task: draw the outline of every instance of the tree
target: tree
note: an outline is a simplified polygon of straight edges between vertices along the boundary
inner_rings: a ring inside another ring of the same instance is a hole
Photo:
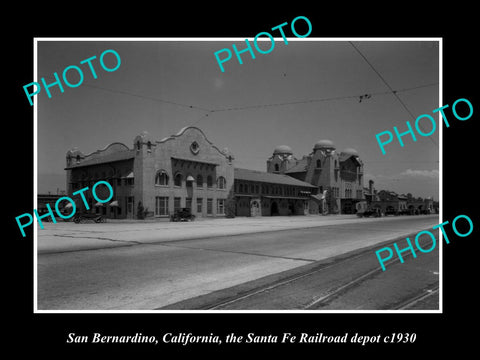
[[[235,217],[236,205],[236,201],[233,192],[233,187],[232,187],[225,202],[225,217],[228,218],[233,218]]]
[[[145,213],[144,208],[141,201],[139,201],[137,208],[137,218],[140,219],[144,219],[145,217]]]

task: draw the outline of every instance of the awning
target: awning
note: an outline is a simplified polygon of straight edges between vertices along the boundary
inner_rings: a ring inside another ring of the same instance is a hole
[[[98,202],[94,205],[97,207],[102,207],[105,205],[103,203],[99,202]]]
[[[69,208],[73,207],[72,203],[70,202],[68,202],[65,206],[64,208],[66,209]]]
[[[126,179],[130,178],[134,178],[134,174],[132,170],[129,174],[128,172],[128,175],[127,175],[122,178],[128,178]]]
[[[196,180],[192,177],[194,176],[188,175],[188,178],[187,176],[186,181],[194,181]]]
[[[113,201],[108,205],[111,206],[117,206],[118,208],[119,205],[117,200]]]

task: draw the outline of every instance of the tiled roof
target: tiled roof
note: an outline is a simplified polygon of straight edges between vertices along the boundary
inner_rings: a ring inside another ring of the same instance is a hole
[[[111,162],[125,160],[129,159],[133,159],[135,155],[135,151],[134,149],[126,151],[121,151],[105,155],[100,156],[90,159],[82,160],[77,164],[75,163],[69,167],[65,168],[68,169],[76,168],[80,167],[93,165]]]
[[[310,184],[296,179],[287,175],[277,174],[247,169],[235,168],[234,171],[234,178],[240,180],[252,181],[269,183],[278,184],[298,186],[308,187],[313,188],[317,188]]]
[[[285,173],[289,173],[304,172],[307,170],[308,160],[309,159],[306,158],[299,160],[297,164],[285,171]]]

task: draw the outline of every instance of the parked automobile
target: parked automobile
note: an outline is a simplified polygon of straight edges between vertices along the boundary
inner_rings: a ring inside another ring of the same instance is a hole
[[[98,214],[86,213],[78,213],[74,216],[73,221],[76,223],[84,223],[89,220],[91,220],[95,222],[96,223],[106,222],[106,218],[103,216]]]
[[[377,217],[381,217],[382,215],[381,210],[378,208],[372,208],[368,205],[366,201],[361,201],[356,204],[356,208],[357,212],[356,213],[358,217],[371,217],[369,216]]]
[[[173,222],[180,221],[192,221],[195,219],[195,215],[191,213],[191,209],[189,208],[182,208],[175,211],[175,213],[170,217],[170,221],[175,221]]]
[[[362,217],[371,217],[369,216],[377,217],[381,217],[382,215],[380,209],[377,208],[371,209],[372,208],[368,209],[363,212],[357,212],[357,216]]]
[[[385,212],[385,216],[392,215],[398,215],[398,212],[393,208],[388,208],[388,206]]]

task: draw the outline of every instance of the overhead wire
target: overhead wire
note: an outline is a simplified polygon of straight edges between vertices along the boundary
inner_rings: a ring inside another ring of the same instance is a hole
[[[374,96],[390,94],[394,95],[414,120],[415,117],[402,100],[398,97],[397,93],[410,91],[422,88],[434,86],[439,84],[438,82],[426,84],[395,90],[393,89],[353,43],[349,42],[369,65],[385,84],[389,90],[385,91],[370,93],[350,95],[311,99],[307,99],[274,103],[259,104],[222,108],[208,108],[155,97],[142,95],[123,90],[113,89],[87,84],[82,84],[85,86],[105,91],[143,99],[153,101],[169,104],[189,109],[205,112],[202,116],[195,121],[191,126],[198,124],[202,120],[208,117],[209,114],[219,112],[238,111],[274,107],[322,102],[352,99],[360,99],[359,103],[364,99],[368,99]]]
[[[372,64],[360,50],[354,45],[352,41],[349,41],[350,44],[358,53],[365,61],[377,75],[380,78],[390,91],[404,108],[412,118],[414,120],[416,120],[416,118],[406,105],[398,95],[396,91],[392,88],[384,78],[376,69]],[[428,137],[433,143],[434,145],[438,146],[432,137]]]

